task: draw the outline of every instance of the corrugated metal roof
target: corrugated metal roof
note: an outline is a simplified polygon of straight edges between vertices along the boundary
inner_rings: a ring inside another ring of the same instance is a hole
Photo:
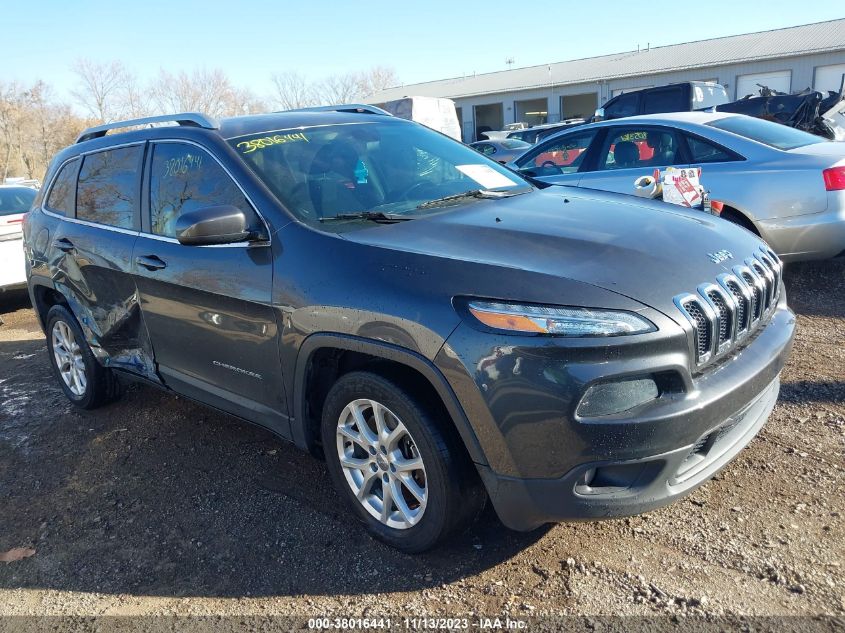
[[[369,103],[379,103],[412,95],[456,98],[544,87],[552,85],[565,85],[698,68],[824,52],[845,50],[845,18],[794,27],[652,48],[648,50],[635,51],[475,75],[407,85],[383,90],[367,98]]]

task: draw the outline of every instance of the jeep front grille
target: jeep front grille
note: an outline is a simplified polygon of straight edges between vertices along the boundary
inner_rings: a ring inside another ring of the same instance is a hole
[[[675,304],[691,324],[696,367],[700,367],[728,353],[750,334],[758,330],[774,311],[778,302],[783,267],[778,257],[769,248],[761,247],[759,252],[745,260],[743,264],[733,267],[732,272],[719,275],[714,283],[703,283],[692,293],[677,295],[674,299]]]

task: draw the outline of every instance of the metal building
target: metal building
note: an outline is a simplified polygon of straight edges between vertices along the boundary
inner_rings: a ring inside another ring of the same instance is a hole
[[[612,97],[629,90],[689,80],[717,81],[725,86],[732,97],[737,98],[756,92],[758,83],[785,92],[795,91],[810,87],[819,90],[838,90],[845,70],[845,19],[660,47],[649,47],[635,51],[401,86],[384,90],[369,96],[368,103],[380,103],[408,96],[446,97],[455,100],[465,142],[475,140],[480,131],[501,129],[505,124],[522,121],[532,125],[593,114],[596,108]]]

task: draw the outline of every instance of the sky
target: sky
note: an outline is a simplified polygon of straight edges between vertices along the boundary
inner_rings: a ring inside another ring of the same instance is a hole
[[[220,68],[237,84],[263,96],[272,93],[271,73],[294,70],[311,79],[383,65],[393,67],[404,84],[506,69],[507,57],[518,67],[634,50],[639,46],[656,46],[797,25],[845,17],[845,9],[833,2],[715,0],[694,2],[629,2],[609,0],[599,3],[565,1],[531,4],[467,0],[411,2],[313,0],[309,2],[188,0],[129,2],[93,0],[0,0],[0,82],[44,80],[66,99],[77,81],[70,68],[75,59],[85,58],[98,62],[121,61],[142,79],[153,78],[162,69],[172,72]]]

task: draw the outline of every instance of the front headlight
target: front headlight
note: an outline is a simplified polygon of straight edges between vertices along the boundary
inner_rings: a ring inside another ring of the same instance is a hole
[[[634,313],[622,311],[573,307],[562,307],[494,302],[472,300],[467,305],[470,314],[481,323],[492,328],[517,333],[541,334],[570,337],[601,337],[638,334],[655,331],[655,325],[646,319]]]

